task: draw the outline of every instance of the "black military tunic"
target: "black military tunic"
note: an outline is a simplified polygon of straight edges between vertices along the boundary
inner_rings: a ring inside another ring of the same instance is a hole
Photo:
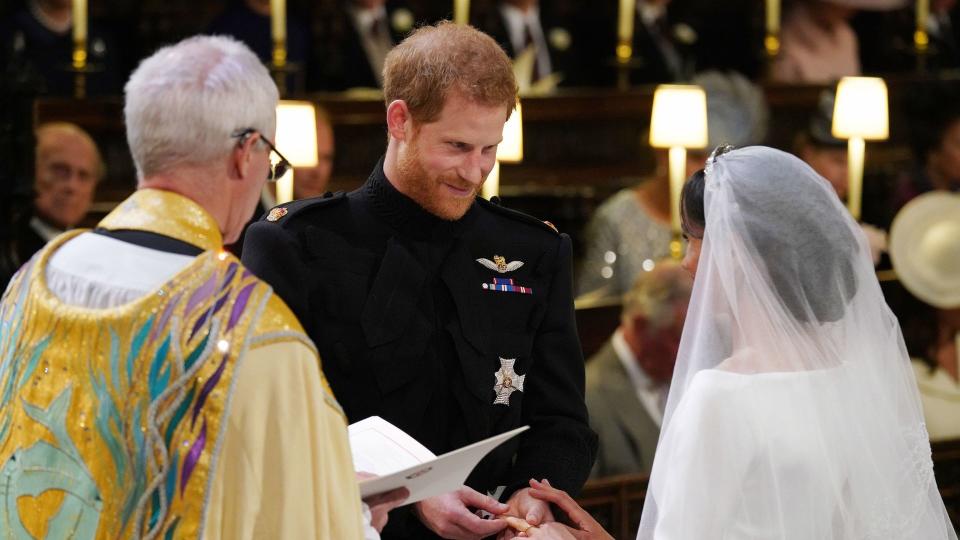
[[[553,485],[576,494],[587,477],[596,453],[596,437],[588,426],[584,400],[583,361],[575,326],[572,299],[570,239],[537,220],[478,199],[464,217],[454,222],[439,219],[396,190],[384,176],[381,160],[366,183],[354,192],[289,203],[248,228],[242,262],[266,282],[288,303],[318,347],[324,372],[351,423],[376,414],[401,428],[438,455],[528,423],[532,429],[489,454],[468,478],[467,485],[485,494],[506,485],[502,501],[532,478],[548,478]],[[383,538],[434,538],[408,511],[392,512]],[[523,387],[497,403],[496,374],[511,359],[515,375],[524,377]]]

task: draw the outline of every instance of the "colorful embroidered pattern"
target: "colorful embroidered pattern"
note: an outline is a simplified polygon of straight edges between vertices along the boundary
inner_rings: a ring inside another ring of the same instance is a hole
[[[51,252],[70,237],[58,239],[16,277],[0,306],[0,530],[13,538],[196,538],[201,532],[203,512],[236,362],[244,350],[269,289],[242,268],[236,259],[205,251],[191,266],[153,295],[111,310],[90,310],[62,304],[47,289],[41,273]]]
[[[526,294],[533,294],[533,289],[529,287],[514,284],[514,279],[494,278],[493,279],[492,283],[482,283],[482,289],[501,292],[508,292]]]

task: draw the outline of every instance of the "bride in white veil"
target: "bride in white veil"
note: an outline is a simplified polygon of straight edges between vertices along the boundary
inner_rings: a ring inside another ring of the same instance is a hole
[[[684,188],[683,223],[690,242],[686,264],[695,267],[695,282],[638,536],[639,540],[765,539],[828,540],[853,539],[956,539],[934,480],[929,445],[916,385],[897,321],[887,307],[876,279],[866,239],[827,183],[799,158],[767,147],[750,147],[727,152],[720,148]]]
[[[720,147],[684,187],[682,205],[683,226],[690,242],[685,266],[695,272],[695,280],[637,540],[938,540],[957,539],[937,489],[917,387],[898,323],[882,297],[865,236],[824,179],[795,156],[763,146],[734,150]],[[521,535],[533,538],[609,539],[609,535],[567,495],[541,482],[531,481],[531,495],[555,503],[576,527],[550,523],[528,529]]]

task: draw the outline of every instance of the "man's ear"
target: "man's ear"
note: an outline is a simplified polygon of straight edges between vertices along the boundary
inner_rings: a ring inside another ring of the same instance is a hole
[[[248,177],[252,161],[254,146],[259,140],[260,136],[258,132],[253,134],[245,138],[236,146],[231,154],[230,160],[229,175],[231,179],[242,179]]]
[[[387,127],[389,135],[393,138],[400,141],[405,141],[412,129],[413,119],[406,102],[402,100],[394,100],[387,106]]]

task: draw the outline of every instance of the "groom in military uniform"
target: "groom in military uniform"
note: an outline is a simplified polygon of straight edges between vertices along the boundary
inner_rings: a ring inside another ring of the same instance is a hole
[[[352,423],[377,414],[409,433],[438,455],[528,423],[531,429],[493,451],[476,468],[459,491],[423,501],[392,516],[383,538],[480,538],[495,534],[512,537],[504,519],[479,519],[475,511],[513,515],[534,524],[554,520],[548,505],[527,493],[530,478],[548,479],[552,485],[576,494],[588,476],[596,451],[596,437],[588,426],[584,398],[584,366],[573,315],[570,238],[545,223],[476,197],[493,165],[504,124],[515,107],[517,88],[508,58],[491,38],[469,27],[444,23],[420,29],[389,53],[384,70],[388,147],[364,185],[354,192],[294,202],[274,209],[247,231],[243,261],[290,305],[319,349],[327,377]]]

